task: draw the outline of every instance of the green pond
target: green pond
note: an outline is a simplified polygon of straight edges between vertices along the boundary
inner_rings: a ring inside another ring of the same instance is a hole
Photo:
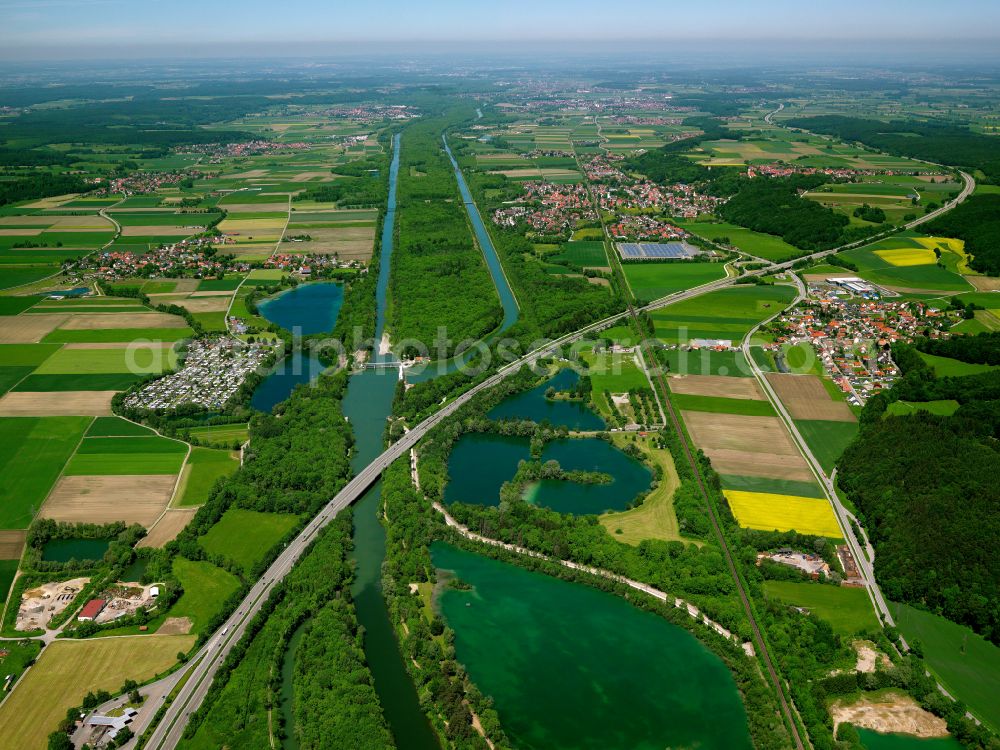
[[[553,387],[557,391],[565,391],[573,389],[579,380],[579,374],[566,367],[548,380],[534,388],[507,398],[488,413],[488,418],[496,420],[507,419],[528,419],[538,422],[547,421],[553,425],[562,425],[574,430],[587,431],[598,431],[607,428],[604,420],[580,401],[572,401],[547,398],[545,394],[548,388]]]
[[[641,493],[649,489],[652,477],[650,470],[606,441],[596,438],[574,438],[554,441],[547,444],[542,452],[542,460],[557,460],[564,470],[600,471],[612,475],[613,481],[608,484],[583,484],[561,480],[544,480],[533,484],[527,489],[526,500],[563,513],[584,514],[599,514],[608,510],[623,510]],[[498,505],[501,485],[513,477],[520,461],[530,459],[530,446],[528,438],[490,434],[466,433],[456,442],[449,457],[448,466],[449,482],[445,490],[445,502],[463,502],[485,505]]]
[[[883,734],[866,729],[858,728],[858,732],[862,743],[866,750],[959,750],[963,746],[951,737],[930,739],[922,739],[911,735],[899,734]]]
[[[731,673],[722,661],[686,631],[611,594],[530,571],[437,542],[431,549],[436,568],[450,572],[474,588],[468,591],[445,587],[436,601],[442,615],[455,633],[456,656],[485,695],[492,696],[505,730],[517,748],[574,748],[654,750],[685,748],[738,750],[751,748],[745,712]]]
[[[101,560],[111,544],[109,539],[68,538],[50,540],[43,548],[42,561],[67,562],[74,559],[79,560]]]
[[[144,574],[149,563],[149,558],[137,557],[123,572],[120,580],[124,582],[139,582]]]

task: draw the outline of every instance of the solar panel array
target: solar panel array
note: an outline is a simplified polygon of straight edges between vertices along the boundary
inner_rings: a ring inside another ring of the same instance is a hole
[[[700,251],[684,242],[668,242],[666,243],[618,243],[617,247],[622,258],[678,259],[688,259],[700,254]]]

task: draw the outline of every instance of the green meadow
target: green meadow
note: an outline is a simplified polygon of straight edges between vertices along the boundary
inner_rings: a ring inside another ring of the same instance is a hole
[[[623,271],[636,299],[646,301],[651,301],[681,291],[702,285],[726,277],[725,265],[720,263],[686,262],[631,262],[622,264]]]
[[[781,261],[803,255],[805,252],[785,242],[779,237],[754,231],[743,227],[722,222],[702,222],[686,221],[678,223],[687,231],[720,244],[729,244],[750,255],[774,261]]]
[[[982,373],[997,369],[997,366],[981,364],[968,363],[955,359],[918,352],[919,355],[924,362],[933,368],[937,377],[960,377]]]
[[[193,632],[198,632],[221,608],[226,599],[239,589],[239,579],[231,573],[208,562],[202,561],[191,561],[183,557],[175,557],[173,564],[173,571],[184,590],[182,594],[167,614],[171,617],[189,617],[193,624]]]
[[[735,346],[754,325],[780,312],[795,296],[795,288],[784,285],[740,285],[730,287],[688,300],[679,302],[650,314],[657,337],[668,343],[684,343],[695,338],[731,340]]]
[[[781,581],[768,580],[763,583],[765,595],[784,603],[809,609],[811,616],[815,616],[827,621],[836,633],[846,636],[878,630],[880,625],[866,589],[807,582]]]
[[[234,455],[231,451],[193,446],[182,474],[179,506],[199,505],[207,501],[211,490],[217,480],[234,472],[239,468],[238,454]]]
[[[296,526],[299,521],[297,516],[285,514],[265,513],[234,508],[230,508],[210,530],[200,538],[201,546],[211,555],[220,555],[237,563],[248,573],[264,554]]]
[[[1000,703],[996,700],[1000,692],[1000,648],[965,627],[937,615],[903,604],[889,602],[889,608],[899,630],[909,642],[919,641],[926,663],[948,690],[965,703],[978,717],[987,722],[996,730],[1000,730]]]

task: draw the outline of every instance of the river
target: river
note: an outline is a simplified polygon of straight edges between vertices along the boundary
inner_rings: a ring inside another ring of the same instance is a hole
[[[355,579],[352,590],[359,622],[365,629],[365,652],[384,715],[400,750],[436,750],[439,746],[436,736],[420,707],[415,688],[406,670],[382,594],[381,569],[385,554],[385,534],[378,517],[381,484],[376,482],[354,507],[354,550],[351,556],[355,566]],[[352,467],[358,473],[382,452],[384,430],[398,380],[398,371],[393,368],[363,370],[351,376],[343,403],[343,412],[351,423],[355,440]],[[393,140],[393,154],[390,168],[387,210],[382,229],[379,272],[376,288],[377,317],[375,342],[380,340],[385,326],[386,302],[393,244],[400,138],[397,134]],[[280,704],[288,734],[294,731],[293,701],[290,683],[298,638],[293,638],[285,655],[282,673],[282,692]],[[292,325],[298,324],[305,308],[296,304],[298,309],[287,321]],[[285,743],[285,750],[297,750],[293,739]],[[375,354],[376,361],[390,359]]]

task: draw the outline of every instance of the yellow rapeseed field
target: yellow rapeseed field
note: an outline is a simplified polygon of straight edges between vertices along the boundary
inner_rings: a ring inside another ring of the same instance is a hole
[[[828,500],[779,494],[729,490],[724,490],[724,494],[740,526],[753,529],[787,531],[793,529],[801,533],[836,538],[840,538],[842,533]]]
[[[896,249],[874,250],[875,254],[892,265],[897,266],[905,266],[928,265],[934,264],[937,259],[933,250],[929,248],[907,248],[903,249]]]

